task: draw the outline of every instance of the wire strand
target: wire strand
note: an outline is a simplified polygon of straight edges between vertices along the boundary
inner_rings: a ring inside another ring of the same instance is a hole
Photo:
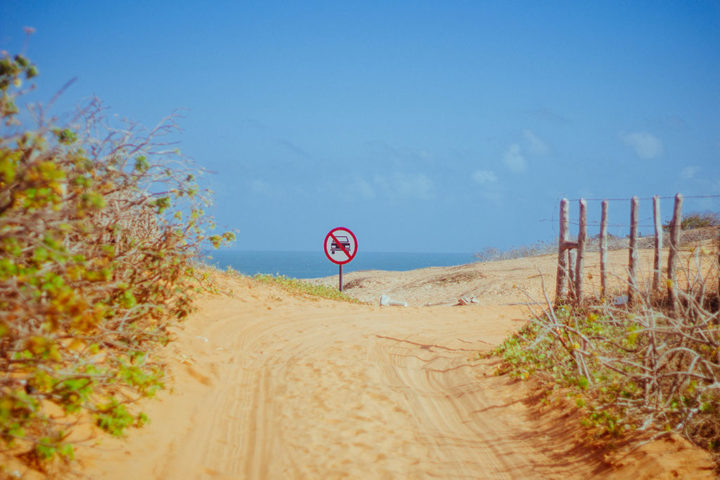
[[[577,201],[581,200],[590,201],[630,201],[632,197],[630,198],[581,198],[569,199],[569,201]],[[720,198],[720,194],[703,194],[701,195],[683,195],[683,199],[695,199],[716,198]],[[674,199],[676,195],[659,195],[658,198],[667,200],[668,199]],[[636,197],[640,200],[652,200],[654,196],[652,197]]]

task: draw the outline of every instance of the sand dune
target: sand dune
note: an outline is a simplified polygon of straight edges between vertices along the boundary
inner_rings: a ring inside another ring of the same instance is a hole
[[[99,445],[78,451],[81,469],[88,478],[119,479],[355,479],[472,478],[476,479],[621,478],[711,478],[709,456],[677,438],[652,443],[638,450],[617,452],[611,457],[583,442],[579,424],[570,411],[541,407],[529,383],[492,375],[494,361],[478,359],[477,352],[487,351],[520,326],[529,315],[524,291],[541,294],[539,272],[551,277],[554,260],[549,258],[409,272],[358,272],[348,276],[359,296],[375,302],[380,291],[400,297],[414,305],[407,308],[352,304],[294,296],[247,279],[217,275],[222,294],[203,294],[197,311],[176,332],[177,339],[163,352],[170,364],[173,390],[143,404],[153,423],[123,439],[103,439]],[[462,307],[420,307],[428,303],[450,303],[461,294],[477,294],[480,304]]]

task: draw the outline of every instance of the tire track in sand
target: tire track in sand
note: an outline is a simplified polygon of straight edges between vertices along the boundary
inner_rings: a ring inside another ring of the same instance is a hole
[[[182,365],[174,366],[176,393],[151,413],[153,422],[141,441],[117,445],[117,461],[146,456],[148,460],[135,465],[134,478],[200,479],[473,478],[579,478],[588,476],[594,465],[577,463],[573,458],[548,457],[523,404],[513,397],[514,387],[502,384],[505,380],[480,375],[491,368],[476,359],[476,352],[499,342],[525,316],[522,307],[446,307],[391,309],[278,296],[273,290],[259,294],[256,287],[241,287],[236,297],[206,297],[198,313],[192,316],[175,345],[178,352],[192,352],[192,368],[206,378],[204,382]],[[91,478],[126,478],[127,470],[112,471],[113,445],[106,447],[106,462],[87,466]],[[195,340],[199,336],[208,339],[205,343]]]

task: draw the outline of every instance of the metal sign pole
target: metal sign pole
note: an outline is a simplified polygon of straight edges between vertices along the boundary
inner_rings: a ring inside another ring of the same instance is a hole
[[[352,231],[346,228],[338,227],[333,229],[326,235],[324,243],[324,250],[328,259],[339,266],[339,291],[343,292],[343,265],[351,261],[356,255],[358,247],[357,239]]]

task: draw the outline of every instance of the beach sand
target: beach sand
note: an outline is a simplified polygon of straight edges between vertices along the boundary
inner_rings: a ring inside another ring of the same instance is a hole
[[[373,271],[360,271],[343,274],[344,293],[372,304],[378,304],[383,294],[399,301],[407,302],[409,306],[455,305],[460,298],[474,296],[480,305],[546,304],[545,292],[550,299],[554,299],[557,262],[557,254],[508,260],[478,263],[449,267],[433,267],[403,272]],[[608,253],[609,295],[621,295],[627,292],[628,250],[615,250]],[[591,252],[586,255],[584,267],[584,295],[599,298],[601,293],[600,264],[599,252]],[[648,279],[652,270],[654,250],[640,250],[638,270],[641,278]],[[308,280],[312,282],[338,288],[338,280],[337,276]],[[667,262],[667,252],[664,253],[663,262]]]
[[[120,439],[98,436],[77,450],[79,470],[89,479],[394,479],[455,478],[490,479],[609,478],[626,479],[713,478],[710,455],[675,436],[632,449],[628,447],[608,453],[587,442],[573,407],[565,404],[542,405],[535,384],[493,375],[497,359],[478,359],[478,352],[487,352],[524,324],[533,306],[525,303],[543,300],[542,279],[552,294],[554,287],[555,256],[547,256],[455,267],[431,268],[407,272],[356,272],[346,275],[346,292],[370,303],[354,304],[296,295],[243,277],[214,273],[220,293],[200,295],[197,312],[174,330],[175,340],[160,353],[170,365],[170,389],[138,405],[151,417],[151,424]],[[381,293],[409,303],[409,307],[379,307]],[[612,252],[620,285],[627,252]],[[599,275],[590,259],[587,270],[590,291]],[[476,296],[478,304],[451,306],[462,296]],[[335,285],[337,276],[315,281]]]

